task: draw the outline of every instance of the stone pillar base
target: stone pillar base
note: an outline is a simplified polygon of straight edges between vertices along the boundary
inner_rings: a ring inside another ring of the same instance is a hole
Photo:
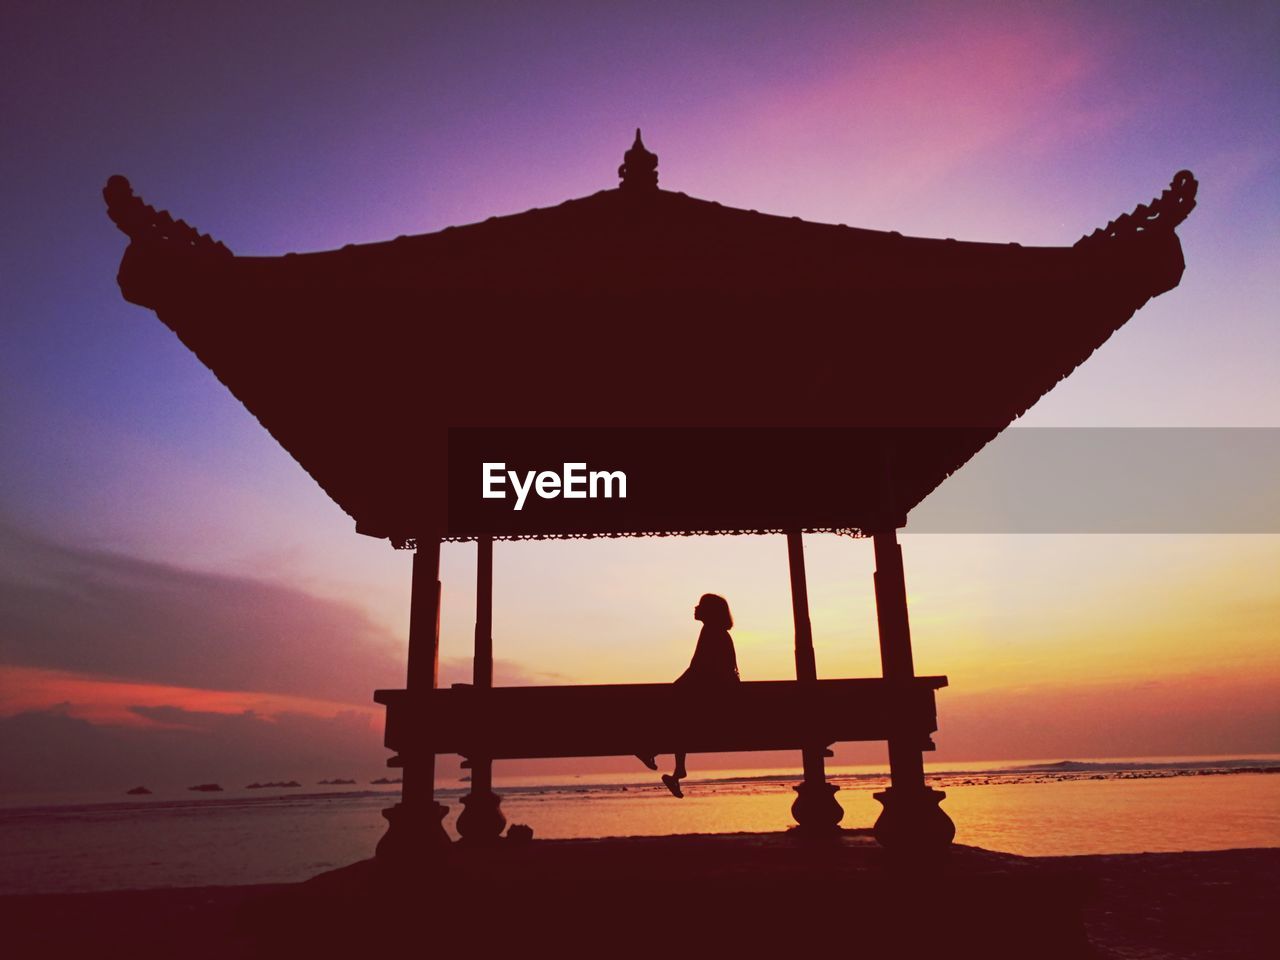
[[[457,821],[457,830],[462,839],[468,843],[489,842],[500,838],[507,822],[501,810],[501,797],[492,791],[472,791],[461,799],[464,809],[460,814]]]
[[[382,815],[388,822],[388,829],[376,846],[376,857],[382,863],[411,864],[429,860],[453,845],[441,822],[448,812],[448,807],[438,803],[410,806],[402,802],[382,811]]]
[[[834,795],[840,788],[824,781],[820,782],[805,781],[793,787],[797,795],[790,810],[800,829],[806,832],[822,833],[838,831],[840,822],[845,813]]]
[[[928,853],[947,850],[955,836],[955,825],[939,805],[946,793],[924,786],[911,788],[891,787],[873,795],[884,807],[874,826],[874,834],[880,845],[893,852]]]

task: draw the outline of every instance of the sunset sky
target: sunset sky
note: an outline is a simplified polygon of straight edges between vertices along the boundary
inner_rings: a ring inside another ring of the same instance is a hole
[[[1280,426],[1280,11],[1272,4],[494,4],[264,5],[64,4],[15,3],[0,20],[4,275],[0,354],[0,792],[17,793],[293,777],[378,776],[385,756],[373,688],[403,686],[411,555],[355,534],[352,523],[152,312],[124,303],[114,278],[126,241],[105,216],[100,191],[109,174],[124,173],[143,197],[248,255],[322,249],[439,229],[608,189],[637,124],[660,159],[660,186],[738,207],[927,236],[1064,245],[1161,192],[1177,169],[1191,168],[1201,182],[1198,208],[1179,230],[1188,266],[1181,286],[1151,303],[1019,423],[1042,426]],[[947,673],[952,686],[939,695],[941,760],[1280,752],[1280,535],[911,535],[903,536],[918,673]],[[660,682],[684,669],[697,633],[691,608],[704,590],[729,598],[744,679],[794,675],[785,543],[778,537],[497,544],[494,631],[499,683]],[[818,672],[826,677],[878,675],[870,542],[810,536],[807,553]],[[444,680],[467,679],[474,603],[474,545],[447,545],[444,550]],[[836,762],[875,762],[882,745],[842,746]]]

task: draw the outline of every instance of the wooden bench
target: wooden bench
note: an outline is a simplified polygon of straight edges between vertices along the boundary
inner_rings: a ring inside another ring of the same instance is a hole
[[[744,682],[719,689],[692,689],[671,684],[642,684],[477,688],[463,684],[411,696],[407,690],[378,690],[374,699],[387,707],[385,746],[403,756],[450,753],[490,759],[538,758],[801,749],[823,747],[837,742],[900,739],[930,749],[930,735],[937,729],[934,691],[947,685],[946,677],[918,677],[899,682],[881,678]]]

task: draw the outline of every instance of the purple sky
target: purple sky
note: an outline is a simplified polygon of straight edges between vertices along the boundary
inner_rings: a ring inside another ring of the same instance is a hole
[[[348,675],[397,685],[408,599],[407,557],[354,534],[348,520],[152,314],[123,302],[113,279],[125,241],[105,216],[99,191],[109,174],[125,173],[143,197],[244,253],[277,254],[418,233],[608,189],[637,124],[660,159],[660,185],[740,207],[923,235],[1065,245],[1159,192],[1185,166],[1201,180],[1198,209],[1179,230],[1189,266],[1180,288],[1154,302],[1024,419],[1036,425],[1280,425],[1280,229],[1280,11],[1272,4],[481,4],[7,4],[0,25],[4,280],[0,331],[0,663],[186,688],[248,691],[368,704],[312,664],[295,674],[253,645],[305,657],[314,623],[353,624]],[[1178,622],[1214,621],[1210,581],[1236,585],[1225,656],[1235,676],[1278,676],[1273,632],[1251,619],[1278,599],[1255,580],[1279,562],[1277,538],[1146,540],[1099,552],[1096,540],[940,538],[920,542],[908,583],[921,591],[916,631],[934,668],[1012,698],[1035,676],[1101,685],[1139,672],[1099,649],[1090,661],[1048,634],[1013,647],[1044,608],[1107,609],[1121,562],[1164,617],[1160,589],[1185,581],[1207,592]],[[685,601],[720,582],[738,590],[758,638],[786,624],[785,568],[777,544],[689,543],[516,546],[499,555],[499,655],[510,655],[510,677],[582,680],[675,676],[692,640]],[[815,620],[858,655],[827,654],[838,670],[874,670],[874,639],[861,624],[871,581],[862,544],[814,547]],[[446,549],[445,655],[466,655],[469,552]],[[1221,749],[1259,749],[1280,727],[1251,692],[1222,724]],[[1210,661],[1155,655],[1163,641],[1187,652],[1196,638],[1158,632],[1133,642],[1175,686]],[[738,642],[757,677],[786,665],[787,635],[753,658],[749,626]],[[211,603],[241,603],[250,627],[203,615]],[[184,584],[170,604],[148,605],[139,585]],[[968,753],[1038,750],[974,735]],[[1081,577],[1068,604],[1046,567]],[[606,647],[564,639],[563,634],[612,638]],[[975,581],[951,597],[957,568]],[[928,624],[946,622],[933,654]],[[338,628],[316,650],[341,650]],[[636,608],[670,608],[636,622]]]

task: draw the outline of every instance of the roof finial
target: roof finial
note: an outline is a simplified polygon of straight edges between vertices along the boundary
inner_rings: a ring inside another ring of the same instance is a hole
[[[656,190],[658,178],[657,172],[658,156],[646,149],[642,141],[640,128],[637,128],[634,143],[624,155],[624,161],[618,168],[621,189],[640,191]]]

